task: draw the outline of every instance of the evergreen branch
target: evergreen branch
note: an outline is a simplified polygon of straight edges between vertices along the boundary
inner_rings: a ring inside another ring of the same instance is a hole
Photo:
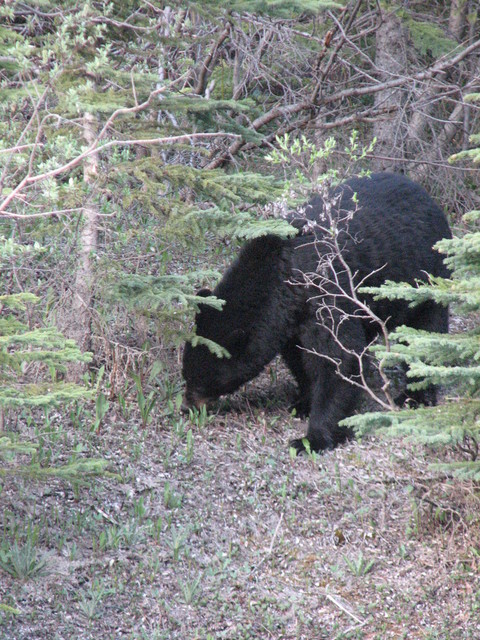
[[[33,176],[27,175],[11,192],[0,205],[0,217],[18,217],[5,209],[13,199],[17,198],[20,192],[24,189],[39,182],[55,177],[77,166],[87,158],[93,155],[115,146],[152,145],[163,145],[187,142],[198,139],[208,139],[220,137],[240,138],[238,134],[221,132],[196,133],[147,139],[112,140],[102,145],[98,145],[105,127],[97,137],[93,144],[85,151],[72,160],[61,166],[44,173]],[[51,212],[51,215],[56,215],[56,212]]]
[[[11,387],[6,386],[3,382],[0,392],[0,407],[48,407],[83,399],[93,394],[83,386],[67,383],[60,382],[55,384],[45,384],[40,385],[34,384],[18,385]]]
[[[430,467],[434,470],[441,472],[447,472],[451,473],[455,476],[464,479],[468,479],[477,482],[480,480],[480,462],[476,460],[474,461],[468,461],[444,463],[439,463],[431,464]]]
[[[25,310],[28,304],[34,304],[39,301],[39,297],[29,292],[23,292],[25,293],[15,294],[0,295],[0,308],[4,306],[12,309],[21,310]]]
[[[181,228],[184,228],[185,223],[191,225],[196,233],[200,235],[210,231],[219,237],[226,237],[247,240],[269,234],[277,235],[284,238],[293,236],[298,232],[284,218],[269,218],[265,220],[261,220],[253,219],[250,213],[242,212],[238,212],[233,218],[230,210],[227,211],[215,208],[207,210],[195,210],[187,214],[180,222]]]
[[[36,143],[32,152],[27,173],[19,183],[4,199],[0,204],[0,216],[11,217],[12,212],[6,211],[9,204],[25,189],[35,184],[66,172],[74,168],[90,156],[114,146],[148,145],[153,144],[170,144],[178,142],[184,142],[199,138],[208,138],[221,136],[236,137],[236,134],[225,133],[196,133],[150,139],[118,140],[112,140],[102,145],[99,144],[119,116],[133,115],[148,108],[155,97],[167,90],[165,85],[151,92],[145,101],[132,107],[123,107],[115,110],[109,117],[100,131],[87,149],[83,152],[68,162],[56,168],[38,175],[32,175],[32,161],[35,153]],[[37,104],[29,124],[33,122],[34,116],[46,94],[45,91]],[[182,76],[170,84],[169,88],[182,81]],[[12,149],[12,155],[17,149],[16,147]]]
[[[217,358],[222,358],[231,359],[231,354],[224,347],[213,341],[202,336],[195,334],[191,337],[190,341],[193,347],[201,345],[206,346],[210,352],[217,356]],[[204,298],[205,301],[209,298]]]
[[[0,436],[0,455],[13,452],[23,454],[28,454],[30,455],[34,454],[38,447],[38,443],[16,442],[7,436]]]

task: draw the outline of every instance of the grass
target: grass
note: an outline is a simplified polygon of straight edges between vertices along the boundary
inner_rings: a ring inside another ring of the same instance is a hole
[[[426,467],[435,454],[403,443],[372,440],[353,442],[325,455],[289,456],[288,440],[300,436],[305,425],[287,414],[285,391],[278,379],[273,392],[267,374],[208,416],[199,413],[184,417],[165,409],[165,402],[176,404],[171,397],[154,403],[148,414],[142,415],[135,396],[109,405],[108,413],[94,406],[84,416],[78,409],[51,417],[42,432],[42,448],[62,464],[74,445],[90,457],[107,457],[122,480],[102,478],[76,488],[56,478],[39,484],[12,477],[4,479],[0,496],[0,640],[153,640],[281,639],[285,640],[396,639],[401,638],[466,640],[480,638],[480,558],[479,497],[477,487],[430,474]],[[34,427],[25,420],[18,426],[27,436]],[[90,428],[101,415],[101,430]]]

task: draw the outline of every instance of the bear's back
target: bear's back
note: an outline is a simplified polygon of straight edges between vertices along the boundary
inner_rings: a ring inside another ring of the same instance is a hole
[[[304,265],[308,262],[311,269],[318,260],[318,251],[323,252],[322,245],[329,245],[328,231],[331,227],[329,220],[329,214],[335,221],[338,231],[336,240],[347,262],[362,278],[379,269],[378,275],[372,275],[367,284],[375,287],[387,279],[413,282],[416,278],[425,278],[425,272],[439,276],[449,275],[441,256],[431,248],[439,239],[452,237],[444,212],[422,187],[401,174],[387,173],[375,173],[367,177],[352,177],[332,191],[331,213],[320,195],[315,195],[305,207],[291,216],[290,221],[302,234],[291,240],[291,245],[297,249],[304,247],[297,259]]]

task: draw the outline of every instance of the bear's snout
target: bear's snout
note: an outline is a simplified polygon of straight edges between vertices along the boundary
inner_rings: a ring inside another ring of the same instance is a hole
[[[184,395],[182,401],[181,407],[181,411],[185,413],[193,408],[200,409],[204,406],[208,405],[209,399],[204,397],[197,393],[191,392],[187,390]]]

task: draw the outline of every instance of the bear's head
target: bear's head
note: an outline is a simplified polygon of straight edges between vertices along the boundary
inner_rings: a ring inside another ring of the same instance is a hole
[[[186,386],[183,404],[183,408],[201,407],[223,395],[231,393],[249,379],[242,365],[242,360],[248,341],[248,332],[238,327],[232,327],[227,318],[229,314],[228,304],[221,311],[209,305],[199,303],[199,310],[195,317],[196,335],[222,346],[222,351],[226,351],[222,357],[211,351],[207,345],[201,343],[194,346],[191,341],[185,344],[183,359],[182,373]],[[213,295],[209,289],[203,289],[196,294],[200,297],[207,297]]]

